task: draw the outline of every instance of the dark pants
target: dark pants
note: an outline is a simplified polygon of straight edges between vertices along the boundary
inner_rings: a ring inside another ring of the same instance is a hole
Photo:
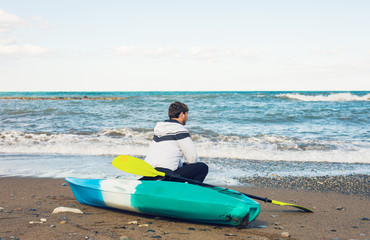
[[[174,171],[164,168],[154,168],[158,171],[166,173],[167,176],[170,176],[162,180],[175,181],[179,181],[175,179],[177,178],[175,177],[171,177],[171,175],[176,175],[198,181],[203,182],[208,173],[208,166],[204,163],[199,162],[197,163],[189,164],[185,164],[181,167]],[[161,177],[144,177],[139,180],[156,180],[161,179]]]
[[[203,182],[205,178],[208,173],[208,167],[205,163],[199,162],[198,163],[190,164],[186,164],[174,171],[174,173],[179,175],[182,177],[192,179],[198,181]]]

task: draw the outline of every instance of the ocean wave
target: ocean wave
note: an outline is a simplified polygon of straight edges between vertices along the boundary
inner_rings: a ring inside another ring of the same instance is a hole
[[[210,135],[206,134],[191,134],[197,149],[200,158],[215,159],[267,160],[304,161],[329,162],[351,162],[370,163],[370,143],[366,142],[331,141],[327,140],[305,139],[274,135],[238,136],[218,135],[214,133]],[[124,129],[106,129],[93,133],[28,133],[13,131],[0,132],[0,153],[11,154],[47,154],[82,155],[118,155],[123,154],[139,156],[145,156],[153,137],[152,130],[122,128]]]
[[[316,95],[305,95],[298,93],[283,93],[285,94],[280,94],[275,97],[282,98],[284,98],[294,100],[311,102],[314,101],[320,101],[335,102],[356,101],[370,101],[370,94],[368,94],[361,96],[350,93],[332,93],[328,95],[322,95],[324,94]]]

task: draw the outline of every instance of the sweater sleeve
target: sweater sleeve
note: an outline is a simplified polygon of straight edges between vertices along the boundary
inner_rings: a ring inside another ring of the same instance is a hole
[[[194,143],[193,142],[190,137],[190,136],[179,140],[177,140],[177,141],[182,152],[185,158],[187,163],[195,163],[199,161]]]

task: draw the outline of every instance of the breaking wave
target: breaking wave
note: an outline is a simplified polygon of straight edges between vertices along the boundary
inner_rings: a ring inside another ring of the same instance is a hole
[[[350,93],[332,93],[328,95],[321,94],[319,95],[305,95],[298,93],[284,93],[286,94],[281,94],[277,95],[277,97],[300,101],[308,101],[306,102],[318,101],[339,102],[344,101],[342,102],[349,101],[370,101],[370,94],[368,94],[361,96]]]
[[[191,134],[197,149],[200,158],[215,159],[265,160],[306,161],[327,162],[370,163],[370,144],[366,142],[328,141],[313,139],[302,139],[290,137],[274,135],[259,135],[247,137],[234,135],[230,136],[224,135],[218,135],[213,133],[212,135],[202,134]],[[122,128],[124,129],[107,129],[94,133],[28,133],[16,131],[12,131],[0,132],[0,153],[11,154],[47,154],[82,155],[118,155],[123,154],[139,156],[145,156],[149,145],[152,141],[153,135],[151,130]]]

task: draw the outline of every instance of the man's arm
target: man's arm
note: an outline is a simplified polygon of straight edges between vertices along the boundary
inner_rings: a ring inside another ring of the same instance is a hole
[[[186,138],[179,140],[177,140],[177,141],[182,152],[186,160],[185,164],[186,163],[195,163],[199,161],[194,143],[193,142],[190,137],[186,137]]]

